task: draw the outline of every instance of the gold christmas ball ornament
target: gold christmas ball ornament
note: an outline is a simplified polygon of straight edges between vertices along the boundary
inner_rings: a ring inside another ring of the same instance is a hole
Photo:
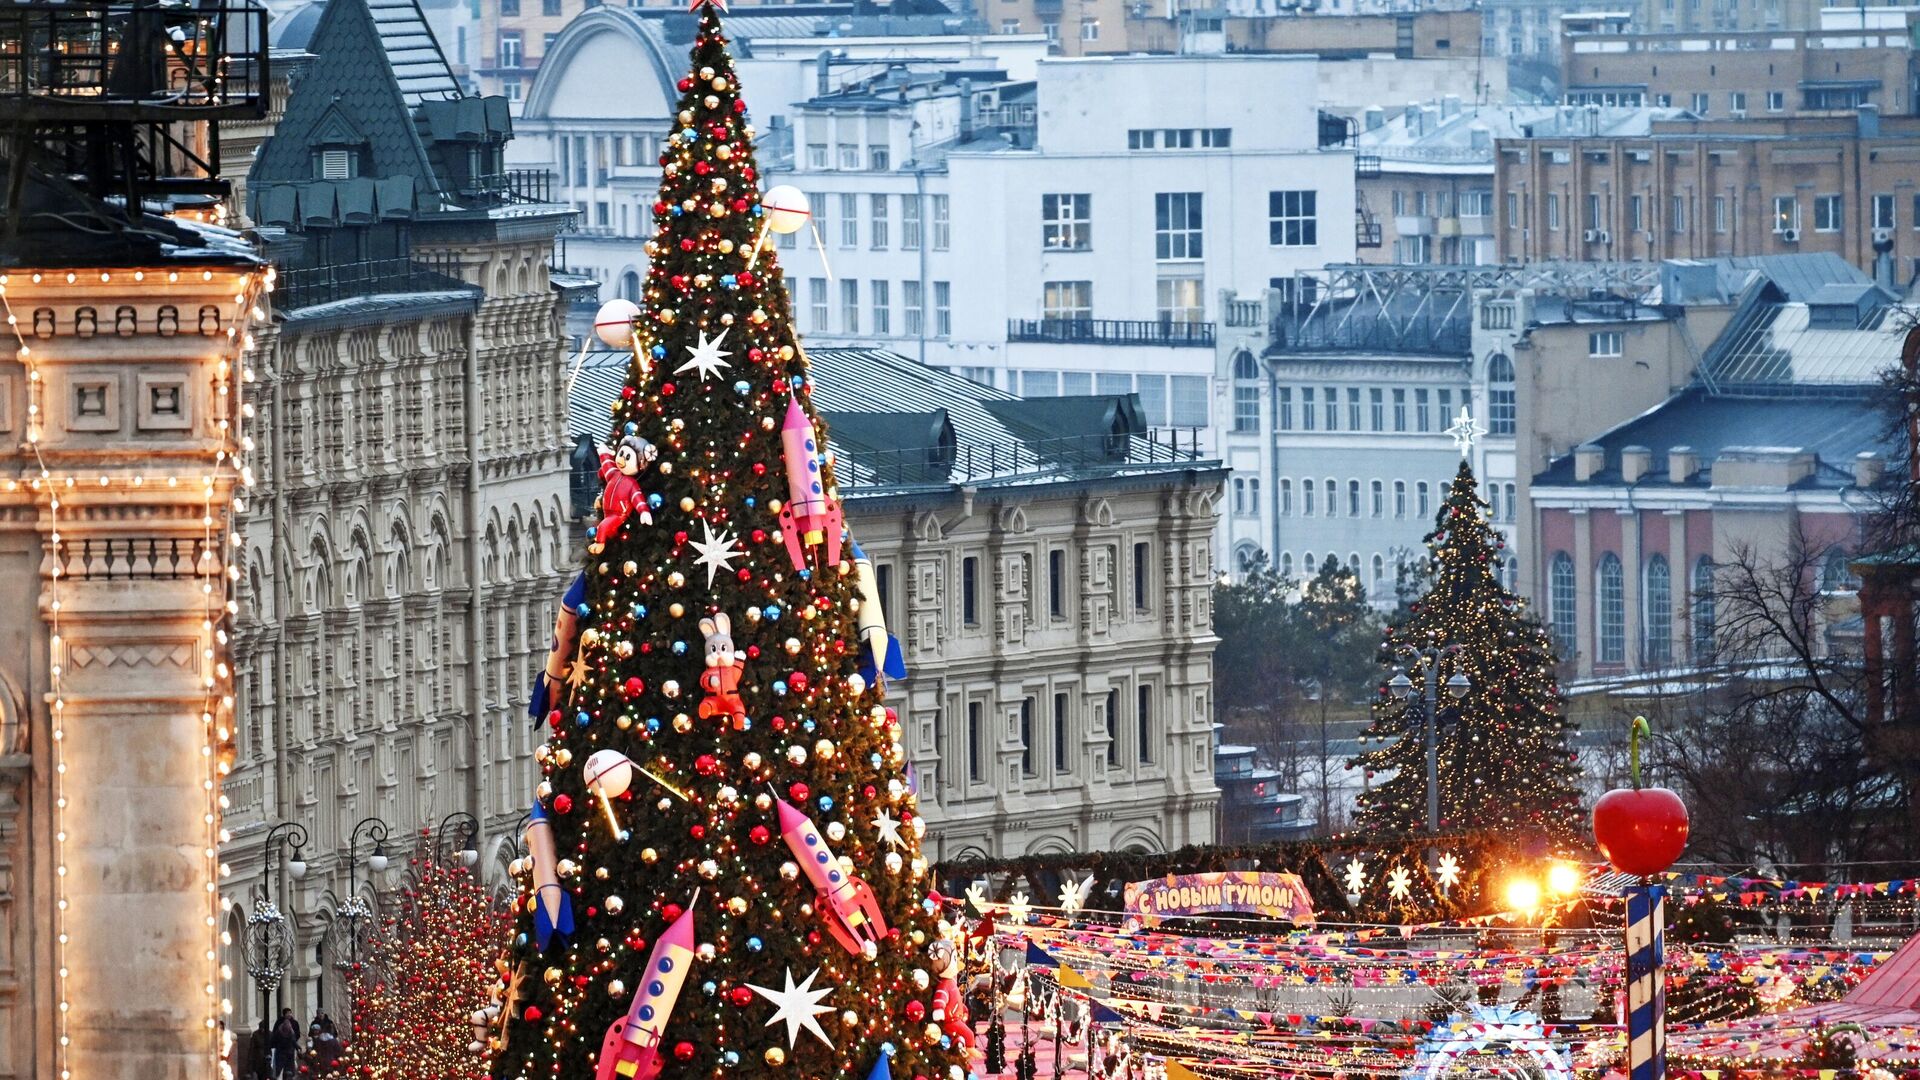
[[[761,418],[761,426],[764,431],[773,431],[776,425],[774,419],[770,416]],[[770,509],[778,500],[769,500]],[[777,513],[777,510],[773,512]]]
[[[543,780],[536,786],[536,797],[544,803],[552,798],[552,782]]]
[[[681,617],[685,614],[685,609],[683,605],[677,601],[669,604],[669,613],[671,617],[677,619]]]
[[[750,771],[757,771],[760,767],[762,763],[762,756],[756,751],[750,751],[742,757],[742,763],[745,768]]]
[[[691,513],[697,504],[692,498],[683,496],[679,502],[679,507],[683,513]]]
[[[742,896],[733,896],[728,899],[726,907],[730,914],[737,916],[745,914],[748,907],[748,901]]]
[[[638,570],[638,563],[632,560],[628,560],[623,563],[622,570],[625,575],[630,576],[637,574]]]
[[[595,867],[594,875],[596,880],[606,881],[609,878],[610,872],[606,866]]]
[[[857,1013],[851,1010],[844,1010],[841,1015],[841,1021],[844,1026],[850,1029],[857,1027],[860,1021],[860,1017]]]
[[[578,872],[578,864],[570,859],[560,859],[555,867],[556,873],[563,878],[569,878],[575,876]]]
[[[605,953],[611,951],[612,945],[611,941],[604,936],[596,940],[596,949],[600,952]]]
[[[685,583],[685,575],[678,571],[671,571],[668,576],[668,583],[670,587],[677,589],[683,587]],[[682,503],[683,510],[691,510],[693,501],[689,498],[683,498]]]
[[[789,655],[798,655],[803,646],[801,640],[796,637],[790,637],[785,639],[784,646]],[[803,612],[812,610],[810,608],[802,608]]]
[[[548,985],[558,985],[563,977],[563,972],[557,967],[548,967],[543,973],[543,980]]]
[[[717,860],[709,859],[701,861],[697,866],[697,872],[703,878],[710,880],[717,876],[718,868]]]
[[[885,865],[888,872],[896,875],[900,873],[904,865],[904,861],[900,853],[889,851],[885,857]]]
[[[836,843],[844,839],[846,832],[846,828],[844,824],[838,821],[834,821],[829,823],[826,830],[828,839]]]
[[[571,750],[565,747],[561,747],[554,751],[553,758],[557,767],[561,768],[565,768],[569,766],[573,756]]]
[[[816,757],[823,759],[831,759],[835,752],[835,745],[831,740],[822,738],[815,744],[814,751]]]
[[[923,991],[927,989],[930,984],[930,975],[924,968],[915,968],[911,973],[911,978],[916,990]],[[922,936],[918,930],[915,934]],[[921,944],[916,939],[916,945]]]
[[[808,753],[805,747],[796,744],[788,747],[786,751],[786,755],[789,762],[796,767],[804,765],[808,757]]]
[[[697,958],[704,962],[711,962],[715,959],[717,952],[715,945],[709,942],[703,942],[698,945],[695,950]]]
[[[767,1065],[776,1067],[784,1065],[786,1058],[786,1053],[784,1049],[778,1046],[770,1046],[764,1053],[763,1058]]]
[[[677,713],[673,719],[673,725],[677,733],[685,734],[690,731],[692,727],[692,721],[688,714],[684,713]]]
[[[711,66],[703,66],[699,71],[699,79],[703,81],[709,81],[715,78],[716,72]]]
[[[535,747],[534,751],[534,755],[536,762],[544,764],[551,758],[551,749],[543,743]]]
[[[655,848],[648,847],[641,850],[641,858],[644,864],[652,865],[657,862],[659,856]]]
[[[854,696],[862,694],[866,688],[866,682],[863,676],[858,673],[854,673],[847,676],[846,683],[849,693]]]
[[[622,639],[614,644],[613,650],[616,656],[621,659],[629,659],[633,655],[634,649],[633,643],[627,639]]]
[[[799,869],[798,864],[790,860],[782,863],[779,869],[780,878],[786,882],[793,882],[799,876]]]
[[[735,247],[734,242],[728,239],[722,239],[717,246],[720,252],[724,254],[728,254],[732,253]],[[731,318],[730,314],[727,318]]]
[[[728,82],[724,76],[714,76],[711,80],[711,85],[714,90],[719,91],[725,91],[728,87]]]
[[[938,1024],[932,1023],[928,1023],[925,1027],[923,1034],[926,1042],[930,1045],[937,1044],[943,1036],[943,1034]]]
[[[610,895],[605,899],[603,906],[608,913],[614,915],[619,915],[624,909],[624,899],[620,896],[616,894]]]
[[[618,979],[613,979],[607,985],[607,992],[610,997],[615,998],[625,997],[626,989],[624,982]]]
[[[683,109],[677,115],[678,121],[683,125],[692,125],[694,116],[692,110]]]
[[[616,720],[616,724],[619,729],[624,731],[632,728],[634,721],[631,715],[622,713]]]

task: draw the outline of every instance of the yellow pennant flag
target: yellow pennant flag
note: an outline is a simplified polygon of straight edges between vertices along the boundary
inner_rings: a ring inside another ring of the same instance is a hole
[[[1197,1074],[1179,1062],[1170,1060],[1165,1063],[1165,1072],[1166,1080],[1202,1080]]]
[[[1058,976],[1059,983],[1063,986],[1079,989],[1093,989],[1092,984],[1082,976],[1066,965],[1062,964],[1059,969]]]

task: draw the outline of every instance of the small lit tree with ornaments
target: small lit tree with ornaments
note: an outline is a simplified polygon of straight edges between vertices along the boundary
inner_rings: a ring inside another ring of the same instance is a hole
[[[805,199],[790,188],[761,192],[747,116],[716,7],[704,6],[666,149],[642,305],[606,311],[596,331],[636,357],[608,423],[601,472],[606,485],[582,574],[560,603],[554,643],[532,707],[546,731],[521,876],[520,917],[496,984],[491,1071],[502,1080],[740,1076],[949,1080],[966,1075],[965,1049],[937,1022],[935,946],[952,932],[934,899],[897,716],[883,704],[883,680],[903,674],[856,547],[848,534],[770,233],[805,227]]]
[[[1486,830],[1524,841],[1546,839],[1557,847],[1571,846],[1582,824],[1576,759],[1568,743],[1576,728],[1566,716],[1555,674],[1556,660],[1548,631],[1525,612],[1525,602],[1501,584],[1497,572],[1505,542],[1488,522],[1471,466],[1463,459],[1427,539],[1431,586],[1402,624],[1388,627],[1379,658],[1391,671],[1421,649],[1437,649],[1440,682],[1463,675],[1469,688],[1460,700],[1441,702],[1436,750],[1441,830]],[[1357,833],[1406,836],[1424,830],[1427,807],[1424,704],[1416,697],[1399,702],[1382,681],[1366,739],[1383,745],[1356,756],[1351,765],[1365,770],[1371,784],[1358,798]]]
[[[354,1001],[353,1028],[338,1067],[341,1075],[392,1080],[454,1080],[485,1077],[483,1045],[477,1045],[474,1024],[489,1025],[486,985],[494,974],[503,936],[511,930],[512,916],[499,908],[466,866],[443,864],[424,854],[411,861],[412,883],[400,891],[398,913],[387,918],[366,962],[349,971],[349,988]]]

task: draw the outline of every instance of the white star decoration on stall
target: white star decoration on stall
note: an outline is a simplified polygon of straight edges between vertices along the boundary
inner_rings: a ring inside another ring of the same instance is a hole
[[[1070,914],[1080,911],[1083,907],[1093,884],[1093,876],[1089,876],[1079,883],[1068,880],[1062,884],[1059,896],[1060,906],[1064,912]]]
[[[732,354],[730,352],[719,347],[729,331],[724,328],[717,337],[709,341],[704,330],[700,331],[698,345],[687,347],[692,358],[674,370],[676,374],[696,369],[701,379],[713,379],[718,377],[721,370],[732,366],[723,358]]]
[[[709,523],[703,520],[701,524],[705,535],[704,540],[694,542],[693,546],[699,554],[695,564],[707,566],[708,588],[712,587],[716,573],[722,570],[732,570],[731,560],[741,557],[745,552],[734,549],[735,539],[731,533],[723,532],[715,535]]]
[[[1013,894],[1007,906],[1008,916],[1013,923],[1022,924],[1027,922],[1030,911],[1030,900],[1024,890]]]
[[[969,885],[966,892],[968,902],[975,912],[981,915],[989,914],[989,906],[984,887],[981,883],[976,882]]]
[[[1345,883],[1347,891],[1352,894],[1359,894],[1363,892],[1366,881],[1365,868],[1361,860],[1356,857],[1349,861],[1345,868]]]
[[[1462,406],[1453,425],[1445,431],[1460,451],[1463,458],[1469,456],[1472,445],[1489,431],[1475,420],[1467,407]]]
[[[817,1020],[818,1015],[832,1012],[834,1007],[818,1004],[833,991],[831,987],[814,990],[812,985],[819,972],[817,967],[804,981],[797,985],[793,981],[790,969],[784,969],[785,989],[778,991],[751,984],[747,987],[776,1006],[776,1012],[765,1024],[769,1027],[784,1021],[786,1025],[789,1049],[793,1048],[802,1029],[809,1031],[829,1047],[833,1045]]]
[[[878,838],[892,848],[904,846],[904,840],[900,833],[901,822],[897,819],[893,818],[888,810],[882,809],[878,816],[873,819],[873,824],[878,833]],[[971,899],[971,889],[969,893]]]
[[[1405,867],[1394,867],[1387,876],[1389,891],[1391,898],[1397,900],[1407,900],[1410,896],[1411,875]]]
[[[1436,870],[1436,877],[1444,893],[1450,893],[1451,888],[1458,884],[1462,869],[1456,857],[1451,853],[1445,853],[1439,859]]]

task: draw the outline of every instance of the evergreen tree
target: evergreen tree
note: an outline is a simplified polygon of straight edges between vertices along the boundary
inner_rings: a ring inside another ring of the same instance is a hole
[[[1545,838],[1558,845],[1572,841],[1580,827],[1578,768],[1568,742],[1576,729],[1566,717],[1555,675],[1555,658],[1548,633],[1496,576],[1497,556],[1505,544],[1489,526],[1470,465],[1463,461],[1428,537],[1430,587],[1402,622],[1389,627],[1378,658],[1390,670],[1405,665],[1417,691],[1406,703],[1394,699],[1382,681],[1367,737],[1386,744],[1352,759],[1370,778],[1392,772],[1359,796],[1355,827],[1365,834],[1413,834],[1424,830],[1427,805],[1423,708],[1424,662],[1407,657],[1404,650],[1438,646],[1439,683],[1460,672],[1472,685],[1464,700],[1452,701],[1441,691],[1438,761],[1441,830],[1491,830],[1519,839]]]
[[[509,960],[494,1075],[509,1078],[790,1076],[796,1080],[897,1075],[942,1080],[962,1072],[963,1054],[934,1021],[928,948],[941,934],[897,717],[885,707],[857,624],[860,568],[843,533],[832,469],[770,236],[744,103],[715,6],[703,8],[667,147],[629,380],[613,410],[601,472],[609,481],[583,575],[564,601],[549,665],[547,735],[523,875],[520,924]]]
[[[413,883],[401,891],[399,913],[386,919],[367,961],[349,974],[355,1004],[352,1035],[337,1066],[341,1075],[389,1080],[452,1080],[485,1076],[485,1061],[469,1018],[488,1004],[484,985],[494,972],[501,941],[511,923],[466,867],[440,864],[427,853],[412,860]]]

